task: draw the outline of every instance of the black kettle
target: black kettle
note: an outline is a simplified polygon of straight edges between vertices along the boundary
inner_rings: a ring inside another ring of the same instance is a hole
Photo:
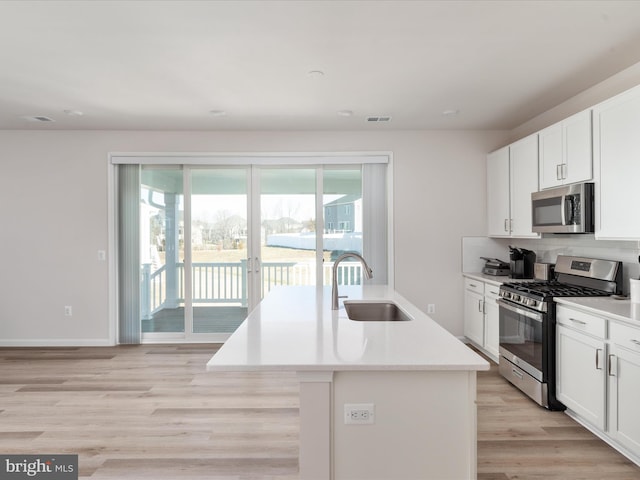
[[[510,278],[531,279],[534,277],[534,265],[536,258],[536,253],[533,251],[517,247],[509,246],[510,252]]]

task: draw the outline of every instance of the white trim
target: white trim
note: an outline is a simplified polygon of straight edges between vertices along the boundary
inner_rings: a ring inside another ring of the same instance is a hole
[[[115,346],[116,342],[103,338],[80,338],[48,339],[37,338],[33,339],[5,339],[0,341],[0,347],[89,347],[98,346],[102,347]]]
[[[117,224],[117,211],[115,203],[117,196],[115,178],[116,170],[116,166],[109,163],[107,165],[107,180],[108,184],[107,199],[107,228],[108,226],[107,238],[108,244],[106,249],[107,253],[108,288],[107,295],[108,300],[107,311],[109,338],[111,345],[116,345],[118,336],[118,317],[117,313],[118,301],[118,283],[117,285],[118,272],[116,258],[118,233]]]
[[[200,152],[186,153],[178,152],[174,153],[130,152],[111,152],[109,156],[111,164],[137,164],[174,165],[178,164],[201,165],[328,165],[374,163],[389,163],[391,156],[391,152],[289,152],[233,153],[226,152],[220,153],[207,153]]]
[[[231,333],[199,333],[188,335],[182,332],[170,333],[172,332],[143,332],[141,336],[141,344],[160,344],[183,343],[223,343],[230,337]]]
[[[393,188],[394,182],[394,169],[393,156],[392,152],[389,152],[388,161],[388,165],[386,174],[387,188],[387,256],[388,260],[387,277],[387,282],[390,287],[395,288],[395,264],[394,259],[395,255],[394,238],[394,225],[393,221],[394,203],[394,192]]]

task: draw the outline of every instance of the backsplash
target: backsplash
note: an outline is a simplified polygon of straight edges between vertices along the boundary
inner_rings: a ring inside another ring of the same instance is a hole
[[[509,245],[520,247],[535,251],[537,256],[536,261],[541,262],[554,263],[558,255],[582,256],[623,262],[623,294],[629,294],[629,278],[640,278],[640,265],[637,260],[640,253],[640,242],[634,241],[617,241],[595,240],[593,235],[587,234],[583,235],[548,235],[540,239],[509,239],[478,237],[462,237],[462,272],[480,272],[484,264],[481,256],[496,258],[509,262]]]

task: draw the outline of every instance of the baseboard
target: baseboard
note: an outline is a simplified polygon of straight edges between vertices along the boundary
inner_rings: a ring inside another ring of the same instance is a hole
[[[0,347],[86,347],[99,346],[103,347],[116,345],[108,339],[17,339],[13,340],[3,339],[0,342]]]

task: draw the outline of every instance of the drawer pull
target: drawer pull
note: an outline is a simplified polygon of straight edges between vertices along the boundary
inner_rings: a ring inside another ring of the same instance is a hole
[[[469,283],[469,285],[470,287],[477,288],[477,285],[472,283]]]
[[[571,318],[569,318],[569,320],[577,324],[582,325],[586,325],[587,323],[583,321],[577,319]]]
[[[512,368],[512,374],[518,378],[522,380],[524,376],[523,375],[522,373],[517,370]]]
[[[632,339],[630,339],[631,342],[638,346],[640,346],[640,340]]]

